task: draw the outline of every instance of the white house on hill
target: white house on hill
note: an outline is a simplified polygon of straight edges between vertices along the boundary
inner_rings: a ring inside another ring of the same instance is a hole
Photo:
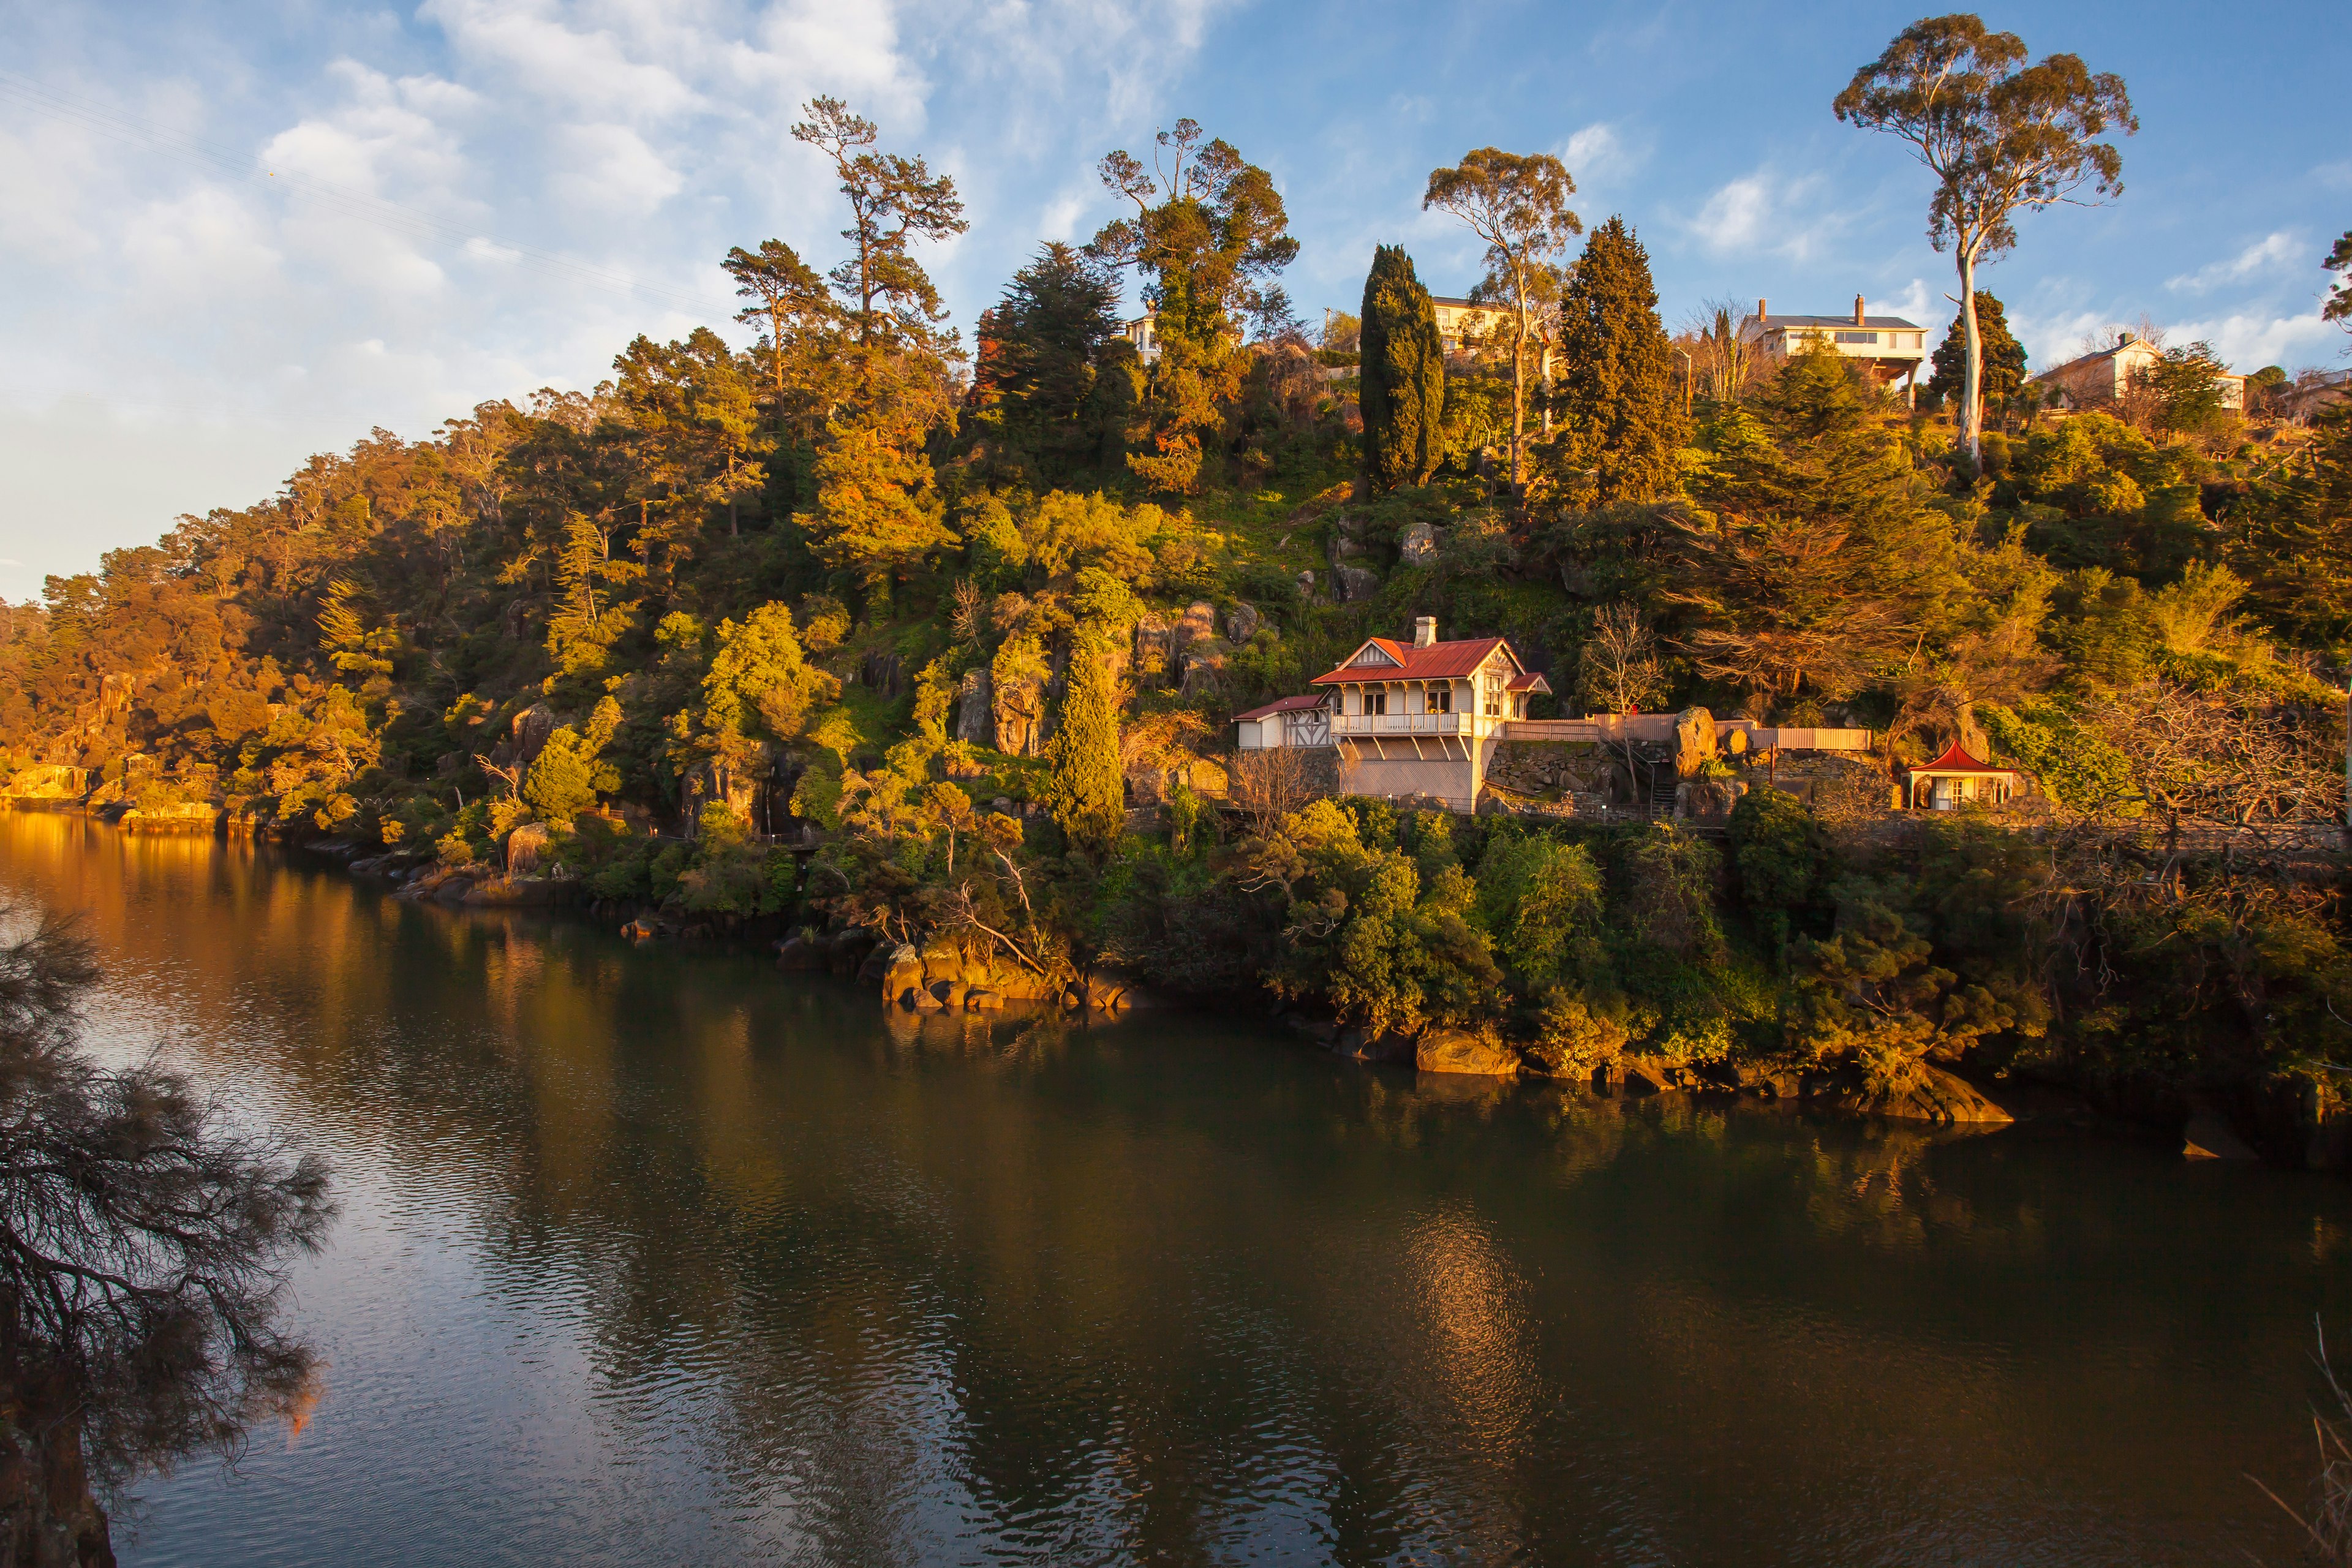
[[[1915,398],[1918,374],[1929,353],[1925,346],[1926,328],[1900,317],[1865,315],[1864,298],[1857,294],[1851,316],[1769,315],[1767,300],[1759,299],[1753,327],[1767,352],[1785,358],[1822,343],[1843,357],[1862,361],[1878,385],[1885,386],[1900,378],[1906,382],[1906,397]]]
[[[2030,384],[2043,388],[2050,407],[2069,410],[2088,410],[2110,405],[2123,397],[2137,379],[2163,360],[2162,350],[2145,339],[2125,331],[2111,347],[2060,364],[2032,378]],[[2225,373],[2215,377],[2225,409],[2242,411],[2245,402],[2245,376]]]

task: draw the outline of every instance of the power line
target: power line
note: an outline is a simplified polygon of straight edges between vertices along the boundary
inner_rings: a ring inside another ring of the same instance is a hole
[[[544,274],[616,291],[651,297],[699,313],[720,312],[731,319],[737,308],[573,259],[555,251],[500,238],[415,208],[308,175],[268,169],[248,153],[166,127],[0,68],[0,91],[43,112],[114,139],[133,142],[212,168],[239,180],[257,179],[338,214],[421,241],[467,248],[478,242],[508,253],[517,263]]]

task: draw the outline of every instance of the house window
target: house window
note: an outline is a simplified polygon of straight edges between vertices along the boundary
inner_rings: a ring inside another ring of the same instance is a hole
[[[1876,331],[1841,331],[1834,333],[1834,340],[1840,343],[1865,344],[1874,345],[1877,343],[1879,335]]]
[[[1504,683],[1501,678],[1489,676],[1484,682],[1483,714],[1491,717],[1500,717],[1503,710],[1503,696]]]
[[[1451,712],[1451,682],[1429,684],[1426,695],[1426,710],[1433,713]]]
[[[1367,716],[1384,715],[1386,711],[1386,693],[1384,689],[1366,690],[1363,697],[1363,711]]]

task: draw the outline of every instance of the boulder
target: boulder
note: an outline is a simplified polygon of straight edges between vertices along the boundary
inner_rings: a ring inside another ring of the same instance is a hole
[[[2256,1152],[2242,1139],[2214,1106],[2196,1100],[2184,1129],[2182,1157],[2189,1160],[2254,1161],[2258,1158]]]
[[[905,1002],[913,994],[920,993],[928,983],[920,953],[910,944],[902,943],[889,952],[882,976],[882,998],[886,1004]]]
[[[475,879],[463,875],[452,875],[444,879],[433,887],[429,895],[435,901],[454,905],[465,900],[473,889]]]
[[[1115,1012],[1129,1005],[1126,997],[1132,983],[1123,973],[1110,969],[1100,969],[1087,974],[1070,987],[1081,1005],[1097,1010]]]
[[[1316,574],[1312,569],[1302,569],[1297,575],[1297,584],[1302,600],[1312,602],[1315,595],[1317,583]]]
[[[528,823],[516,826],[509,836],[507,847],[507,869],[510,877],[533,875],[541,871],[551,843],[551,836],[547,826],[541,823]]]
[[[1425,565],[1433,561],[1437,553],[1437,535],[1433,525],[1427,519],[1412,523],[1400,541],[1400,555],[1403,563],[1410,565]]]
[[[1369,600],[1377,592],[1378,576],[1369,569],[1349,565],[1339,565],[1334,570],[1338,600],[1341,603],[1352,603]]]
[[[1186,647],[1178,657],[1181,667],[1181,693],[1187,697],[1213,697],[1220,692],[1230,647],[1221,639],[1212,637]]]
[[[1948,1125],[1963,1124],[1999,1125],[2013,1121],[2012,1116],[1960,1078],[1939,1068],[1921,1062],[1909,1086],[1881,1096],[1858,1093],[1845,1097],[1849,1109],[1900,1119],[1926,1121]]]
[[[640,914],[622,927],[621,933],[626,939],[640,942],[651,940],[657,934],[656,928],[649,917]]]
[[[1175,647],[1180,653],[1194,645],[1215,637],[1217,629],[1214,606],[1206,601],[1196,601],[1188,606],[1173,628]]]
[[[1415,1043],[1413,1060],[1417,1071],[1496,1077],[1515,1077],[1520,1068],[1517,1053],[1489,1034],[1456,1029],[1433,1028],[1424,1032]]]
[[[1046,737],[1045,721],[1046,707],[1044,681],[1033,675],[992,685],[992,725],[997,749],[1012,756],[1041,755]]]
[[[1684,1074],[1681,1068],[1655,1057],[1639,1056],[1624,1056],[1616,1065],[1618,1081],[1627,1092],[1638,1094],[1656,1094],[1682,1087]]]
[[[777,967],[788,971],[815,971],[828,968],[830,956],[823,943],[805,935],[796,934],[777,943]]]
[[[1717,729],[1711,711],[1704,707],[1694,706],[1680,712],[1675,719],[1675,770],[1678,777],[1688,778],[1697,773],[1706,763],[1714,759],[1717,752]]]
[[[1224,623],[1227,638],[1234,644],[1246,644],[1255,636],[1262,625],[1262,617],[1255,607],[1245,603],[1236,603],[1226,614]]]
[[[515,765],[527,770],[557,726],[556,715],[545,703],[538,703],[514,717],[510,728],[511,753]]]
[[[1381,1063],[1415,1061],[1417,1054],[1416,1041],[1411,1037],[1395,1031],[1371,1032],[1360,1027],[1339,1029],[1328,1044],[1335,1053],[1353,1060]]]
[[[967,672],[961,686],[954,739],[977,745],[993,748],[995,742],[993,699],[991,669],[983,665]]]
[[[463,898],[466,905],[479,907],[525,907],[545,905],[554,902],[556,884],[546,878],[499,876],[485,878],[478,881]]]
[[[966,993],[962,1003],[967,1011],[1001,1011],[1004,1005],[1004,999],[995,992],[985,988],[974,988]]]

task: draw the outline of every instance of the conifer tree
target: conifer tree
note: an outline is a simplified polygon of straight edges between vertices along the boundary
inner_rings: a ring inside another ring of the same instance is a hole
[[[2016,397],[2025,380],[2027,353],[2007,328],[2004,307],[1997,298],[1980,289],[1975,296],[1981,358],[1979,391],[1982,405],[1989,409],[2003,409]],[[1958,315],[1930,361],[1934,371],[1924,387],[1932,400],[1956,407],[1965,390],[1968,350],[1965,321]]]
[[[1424,483],[1434,470],[1442,452],[1441,428],[1444,391],[1444,349],[1430,293],[1418,280],[1411,258],[1399,247],[1378,247],[1364,291],[1360,332],[1362,410],[1367,471],[1375,489],[1385,489]]]
[[[1673,351],[1656,310],[1657,299],[1645,251],[1622,217],[1614,216],[1594,230],[1564,292],[1559,305],[1560,371],[1555,382],[1554,405],[1561,433],[1551,447],[1549,465],[1565,497],[1582,508],[1652,500],[1673,492],[1678,479],[1677,452],[1689,439],[1681,394],[1675,383]]]
[[[1060,726],[1047,748],[1050,774],[1046,802],[1048,809],[1073,846],[1099,858],[1115,847],[1124,821],[1124,802],[1118,751],[1118,693],[1099,637],[1082,633],[1071,656]]]

